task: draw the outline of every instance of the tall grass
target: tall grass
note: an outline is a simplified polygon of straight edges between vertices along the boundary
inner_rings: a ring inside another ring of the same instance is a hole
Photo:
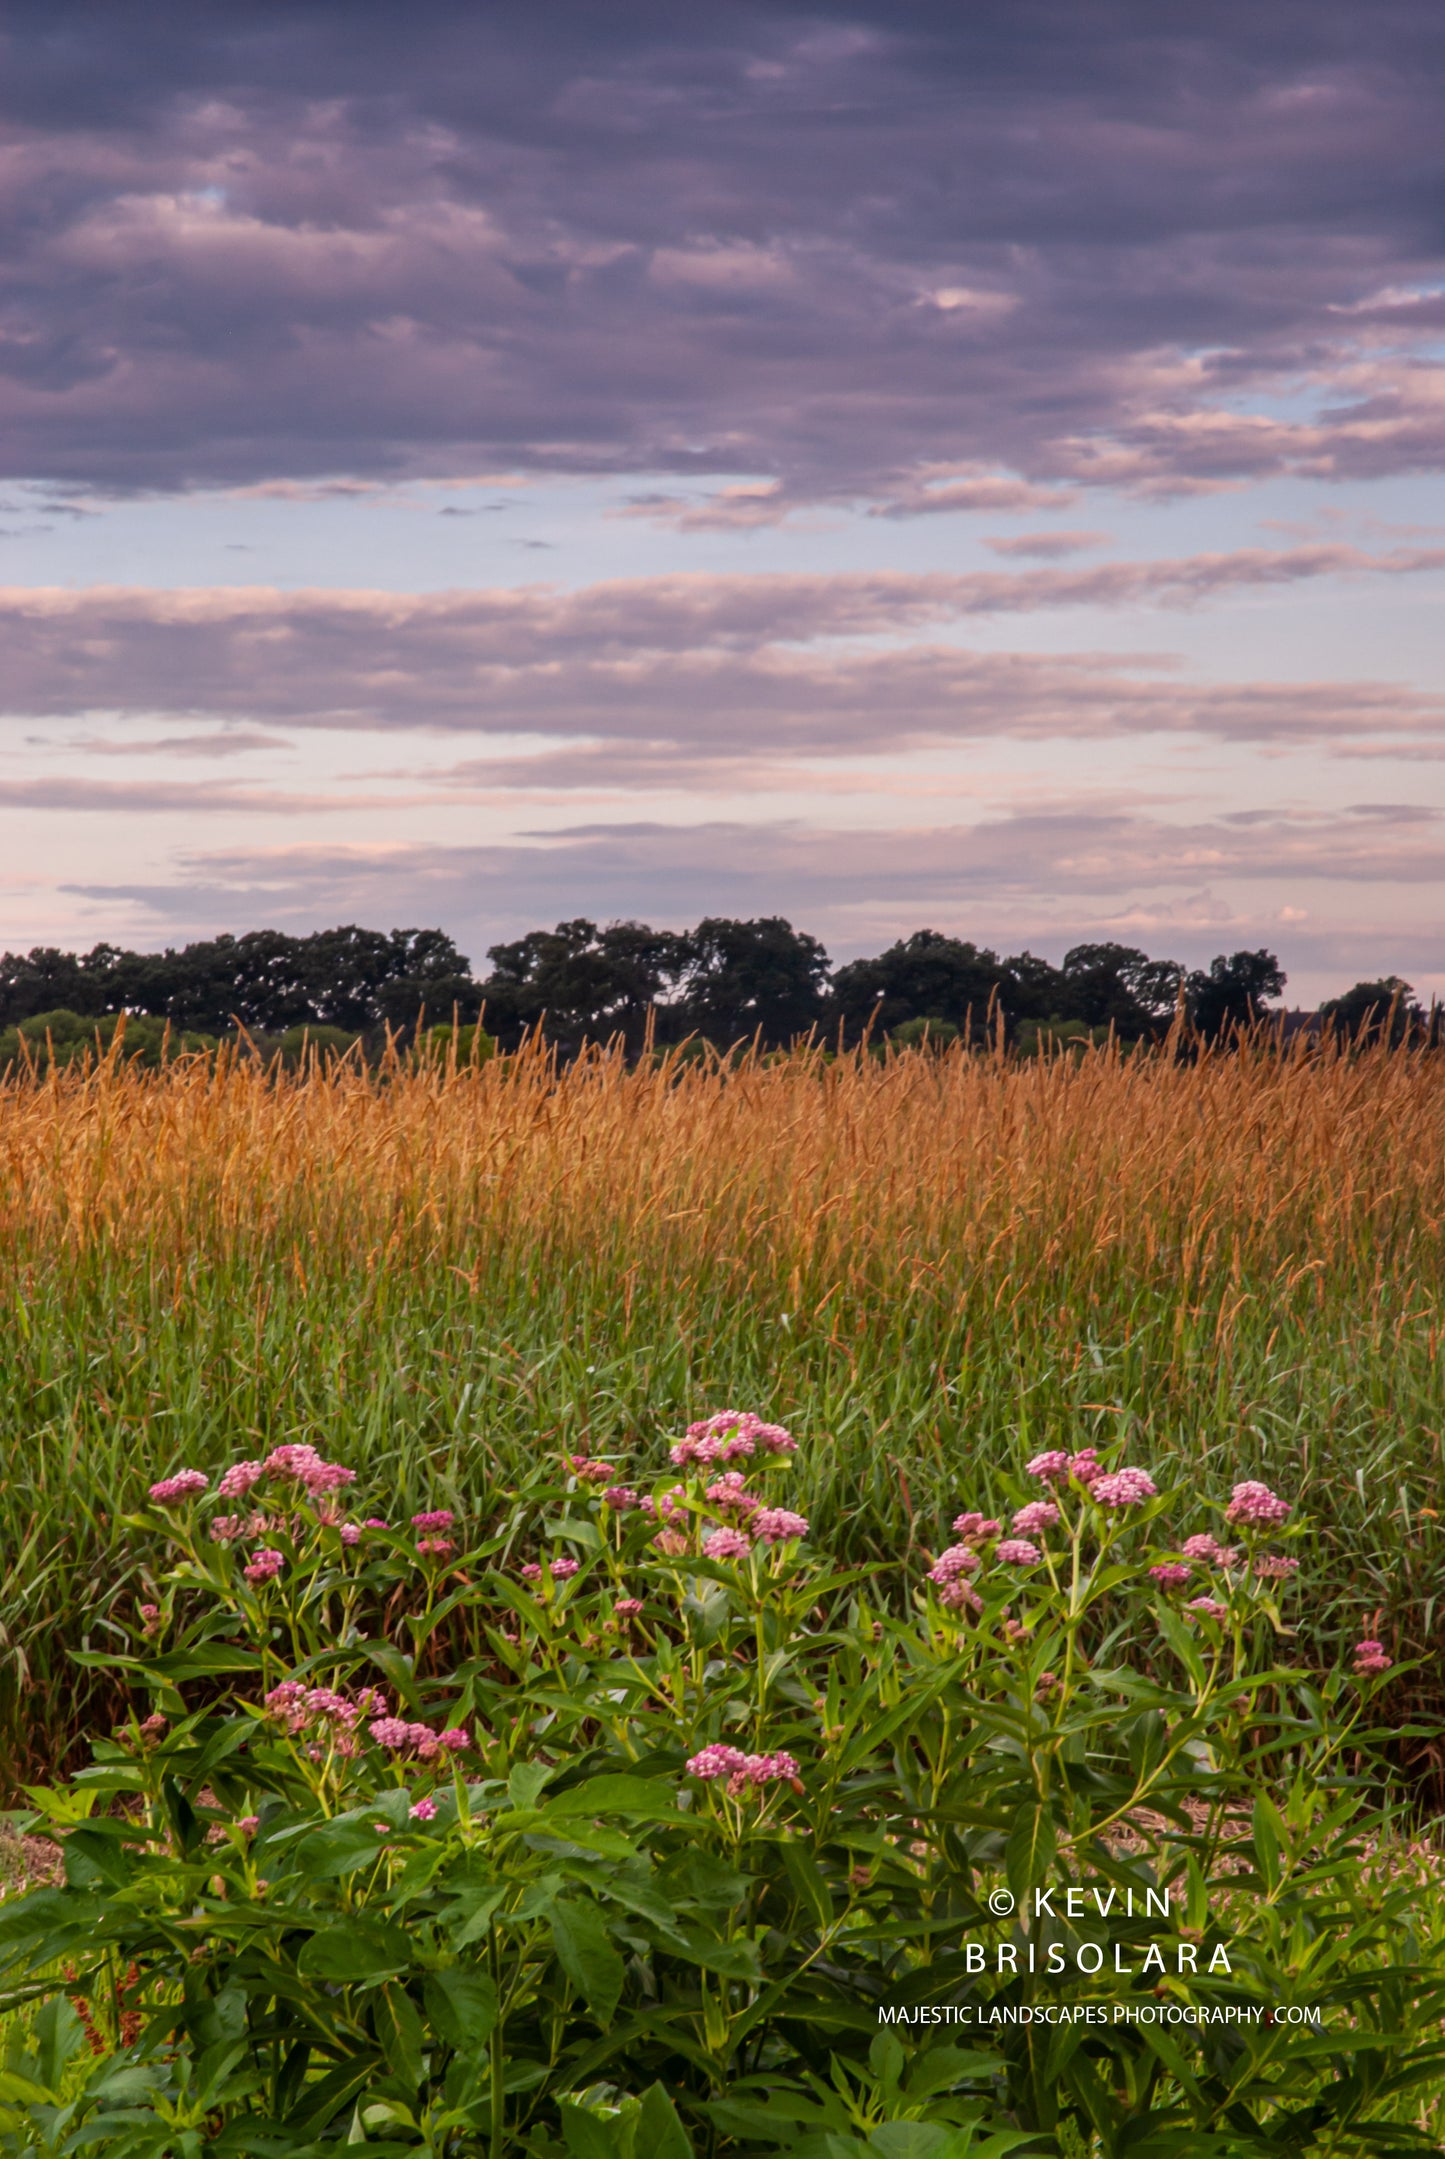
[[[612,1449],[725,1403],[758,1408],[794,1426],[803,1442],[793,1491],[821,1534],[855,1554],[933,1545],[963,1489],[986,1491],[991,1467],[1066,1440],[1125,1440],[1129,1457],[1209,1498],[1256,1474],[1300,1497],[1320,1525],[1303,1610],[1320,1645],[1376,1612],[1402,1658],[1441,1648],[1442,1255],[1445,1251],[1445,1066],[1409,1052],[1277,1054],[1263,1045],[1193,1063],[1110,1052],[1026,1064],[959,1053],[641,1066],[599,1054],[558,1075],[541,1052],[477,1068],[331,1066],[288,1075],[201,1057],[149,1074],[116,1062],[0,1085],[0,1425],[0,1743],[17,1763],[59,1752],[104,1707],[66,1659],[82,1636],[103,1647],[112,1608],[131,1609],[141,1546],[126,1523],[150,1477],[304,1437],[391,1477],[400,1507],[440,1490],[480,1504],[492,1479],[562,1442]]]

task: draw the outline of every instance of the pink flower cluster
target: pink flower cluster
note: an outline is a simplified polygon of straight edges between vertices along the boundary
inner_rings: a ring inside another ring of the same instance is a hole
[[[1264,1580],[1280,1580],[1289,1578],[1299,1571],[1300,1561],[1292,1556],[1274,1553],[1263,1553],[1255,1556],[1252,1563],[1252,1570],[1257,1577]]]
[[[251,1561],[243,1570],[245,1580],[255,1586],[259,1586],[274,1579],[282,1572],[285,1564],[284,1555],[276,1549],[263,1546],[257,1549]]]
[[[1211,1534],[1203,1533],[1189,1537],[1182,1547],[1185,1558],[1226,1567],[1232,1566],[1239,1556],[1237,1548],[1222,1546]]]
[[[1228,1618],[1228,1606],[1218,1600],[1207,1596],[1201,1596],[1191,1600],[1184,1608],[1186,1615],[1196,1615],[1220,1621]]]
[[[465,1727],[449,1728],[438,1734],[425,1725],[397,1717],[381,1715],[369,1725],[370,1736],[379,1745],[393,1752],[412,1751],[423,1761],[434,1760],[440,1752],[460,1753],[471,1745],[471,1737]]]
[[[616,1465],[611,1462],[584,1456],[564,1457],[568,1471],[584,1483],[607,1485],[615,1473]]]
[[[1373,1638],[1366,1638],[1358,1643],[1353,1653],[1353,1669],[1356,1676],[1369,1676],[1376,1675],[1390,1668],[1392,1660],[1386,1651],[1382,1642]]]
[[[313,1497],[333,1492],[355,1481],[356,1472],[325,1460],[314,1446],[307,1443],[289,1443],[275,1449],[262,1461],[251,1459],[235,1464],[225,1472],[218,1487],[218,1496],[222,1498],[246,1497],[262,1479],[297,1482]]]
[[[689,1426],[685,1438],[672,1446],[669,1459],[676,1468],[695,1462],[703,1465],[749,1459],[757,1452],[779,1455],[795,1453],[796,1442],[785,1428],[764,1422],[753,1413],[727,1410]]]
[[[1073,1455],[1061,1450],[1049,1450],[1036,1455],[1026,1465],[1026,1474],[1045,1482],[1065,1483],[1071,1480],[1087,1488],[1102,1473],[1096,1448],[1087,1448]]]
[[[706,1488],[705,1497],[710,1504],[724,1512],[732,1512],[744,1516],[759,1510],[761,1500],[747,1490],[744,1473],[734,1470],[728,1472]]]
[[[445,1532],[452,1527],[456,1519],[455,1514],[449,1509],[433,1509],[411,1516],[411,1526],[420,1532]]]
[[[170,1477],[159,1481],[149,1486],[149,1497],[157,1504],[167,1506],[177,1505],[195,1497],[207,1489],[209,1480],[205,1474],[195,1470],[183,1470]]]
[[[424,1796],[409,1807],[409,1817],[414,1820],[429,1821],[435,1818],[438,1810],[436,1801],[430,1797]]]
[[[633,1619],[641,1615],[644,1608],[643,1599],[624,1597],[615,1600],[613,1610],[616,1617],[624,1621]]]
[[[639,1503],[639,1496],[635,1488],[623,1485],[609,1485],[603,1490],[601,1497],[603,1504],[617,1512],[627,1511],[637,1507]]]
[[[1039,1548],[1028,1539],[1017,1538],[1003,1540],[996,1546],[995,1555],[997,1560],[1007,1565],[1030,1565],[1038,1563],[1044,1557]]]
[[[750,1517],[749,1528],[753,1536],[760,1542],[770,1546],[807,1537],[810,1528],[807,1519],[790,1510],[778,1508],[761,1508]]]
[[[702,1547],[704,1554],[713,1559],[722,1560],[746,1556],[752,1550],[752,1541],[744,1531],[737,1527],[723,1526],[714,1530],[704,1537]]]
[[[677,1483],[655,1497],[647,1496],[640,1501],[641,1510],[648,1519],[665,1524],[685,1524],[690,1518],[685,1504],[686,1486]]]
[[[282,1681],[265,1696],[263,1706],[268,1716],[283,1724],[291,1735],[311,1734],[325,1736],[337,1753],[349,1758],[358,1752],[354,1731],[365,1716],[386,1716],[387,1703],[383,1693],[372,1687],[363,1688],[352,1699],[333,1689],[308,1686],[300,1680]],[[314,1746],[309,1750],[318,1758],[322,1750]]]
[[[443,1558],[455,1551],[456,1547],[454,1541],[446,1537],[434,1536],[426,1536],[418,1539],[417,1548],[419,1554],[426,1557]]]
[[[686,1765],[688,1773],[707,1782],[726,1777],[729,1795],[735,1796],[750,1788],[759,1788],[773,1782],[786,1780],[798,1786],[800,1770],[795,1759],[786,1752],[767,1754],[747,1754],[731,1746],[712,1744],[689,1759]]]
[[[558,1557],[549,1560],[548,1564],[553,1580],[567,1580],[579,1571],[579,1561],[568,1557]],[[543,1575],[543,1566],[535,1561],[522,1565],[520,1572],[522,1580],[532,1583],[540,1581]]]
[[[1012,1528],[1020,1533],[1033,1534],[1043,1532],[1056,1525],[1060,1518],[1060,1510],[1052,1500],[1038,1500],[1027,1504],[1016,1512],[1012,1519]]]
[[[967,1543],[994,1538],[999,1534],[1002,1525],[999,1520],[986,1517],[976,1512],[964,1512],[954,1519],[952,1526],[955,1533]]]
[[[928,1580],[940,1588],[946,1587],[959,1579],[977,1572],[981,1562],[978,1555],[968,1545],[960,1543],[949,1547],[940,1555],[928,1572]]]
[[[1261,1482],[1247,1481],[1233,1486],[1231,1502],[1226,1511],[1226,1521],[1241,1526],[1275,1526],[1286,1520],[1292,1510],[1291,1505]]]
[[[1166,1562],[1150,1566],[1148,1571],[1151,1578],[1163,1588],[1178,1588],[1191,1579],[1193,1572],[1192,1566],[1186,1562]]]
[[[1130,1506],[1157,1496],[1157,1488],[1149,1474],[1140,1468],[1126,1466],[1113,1473],[1097,1475],[1091,1481],[1090,1492],[1095,1501],[1110,1508]]]

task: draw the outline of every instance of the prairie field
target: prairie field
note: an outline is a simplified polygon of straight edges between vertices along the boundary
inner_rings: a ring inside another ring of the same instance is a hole
[[[201,1056],[149,1073],[116,1061],[0,1086],[0,1421],[0,1743],[16,1774],[61,1760],[112,1700],[104,1673],[78,1671],[69,1650],[107,1647],[111,1612],[133,1615],[145,1550],[133,1517],[150,1479],[309,1440],[408,1501],[441,1492],[463,1510],[562,1444],[615,1455],[718,1407],[754,1408],[797,1433],[795,1499],[833,1550],[885,1560],[940,1546],[957,1506],[987,1504],[992,1479],[1042,1447],[1090,1444],[1221,1501],[1237,1479],[1260,1477],[1299,1502],[1314,1524],[1303,1555],[1302,1632],[1330,1654],[1366,1621],[1413,1670],[1393,1690],[1398,1712],[1442,1709],[1442,1260],[1445,1241],[1445,1070],[1435,1056],[1375,1050],[1346,1055],[1260,1045],[1191,1062],[1108,1050],[1033,1062],[952,1052],[639,1064],[598,1053],[558,1072],[541,1050],[479,1066],[338,1064],[289,1074]]]

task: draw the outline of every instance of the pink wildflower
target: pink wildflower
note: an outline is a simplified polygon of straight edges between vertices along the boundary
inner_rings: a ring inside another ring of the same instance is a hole
[[[214,1517],[209,1525],[208,1534],[211,1540],[221,1544],[229,1544],[239,1539],[244,1533],[244,1525],[240,1516],[236,1515]]]
[[[1000,1542],[996,1547],[995,1558],[1006,1565],[1030,1565],[1038,1563],[1043,1556],[1037,1546],[1025,1539],[1008,1539]]]
[[[283,1554],[274,1549],[262,1546],[257,1550],[251,1562],[243,1569],[245,1579],[254,1585],[259,1585],[274,1579],[282,1570],[285,1563]]]
[[[409,1815],[411,1819],[425,1822],[434,1819],[438,1811],[436,1801],[430,1797],[422,1797],[410,1806]]]
[[[943,1586],[952,1582],[960,1576],[975,1573],[981,1564],[977,1554],[964,1543],[948,1547],[939,1557],[929,1571],[928,1579],[936,1585]]]
[[[628,1621],[641,1615],[645,1607],[642,1599],[624,1597],[616,1600],[613,1606],[614,1615],[621,1620]]]
[[[1376,1675],[1390,1668],[1392,1660],[1379,1640],[1367,1637],[1358,1644],[1353,1653],[1353,1668],[1356,1676]]]
[[[322,1459],[317,1449],[309,1443],[287,1443],[271,1451],[262,1466],[265,1474],[270,1477],[302,1479],[319,1465]]]
[[[728,1472],[706,1488],[705,1496],[708,1502],[722,1511],[745,1515],[757,1512],[762,1502],[746,1489],[744,1473],[734,1470]]]
[[[356,1472],[339,1464],[319,1460],[302,1473],[302,1481],[308,1493],[313,1496],[328,1494],[354,1482],[356,1478]]]
[[[708,1557],[720,1560],[742,1557],[748,1554],[752,1547],[749,1536],[736,1527],[720,1527],[703,1538],[702,1550]]]
[[[1233,1486],[1231,1502],[1226,1512],[1226,1521],[1239,1526],[1274,1526],[1286,1520],[1292,1510],[1291,1503],[1285,1501],[1264,1484],[1256,1481],[1246,1481]]]
[[[602,1503],[618,1513],[638,1507],[639,1496],[635,1488],[623,1485],[609,1485],[601,1493]]]
[[[236,1463],[224,1473],[217,1488],[218,1496],[223,1499],[244,1498],[265,1474],[265,1467],[262,1462],[252,1459]]]
[[[1097,1479],[1102,1470],[1097,1449],[1089,1447],[1070,1457],[1069,1474],[1072,1480],[1087,1487]]]
[[[1097,1476],[1092,1480],[1090,1489],[1093,1499],[1106,1507],[1115,1508],[1133,1505],[1157,1496],[1157,1488],[1148,1473],[1136,1467],[1125,1467],[1111,1473]]]
[[[658,1532],[653,1541],[659,1551],[669,1557],[681,1556],[689,1550],[689,1538],[684,1532],[669,1527]]]
[[[254,1834],[259,1826],[259,1816],[249,1815],[237,1819],[235,1826],[240,1833],[248,1837]]]
[[[340,1540],[343,1546],[352,1547],[359,1543],[363,1532],[361,1525],[354,1522],[345,1522],[340,1525],[339,1532]]]
[[[796,1760],[786,1752],[751,1756],[726,1745],[712,1744],[687,1761],[688,1773],[705,1781],[727,1777],[729,1793],[735,1796],[750,1787],[758,1788],[775,1781],[798,1782],[799,1770]]]
[[[606,1484],[613,1475],[616,1467],[615,1463],[584,1457],[564,1458],[571,1473],[581,1481],[596,1484]]]
[[[542,1568],[540,1564],[535,1562],[524,1563],[520,1570],[521,1577],[524,1581],[531,1582],[540,1581],[542,1574]]]
[[[1043,1532],[1057,1524],[1060,1518],[1059,1508],[1052,1500],[1038,1500],[1027,1504],[1014,1514],[1011,1524],[1014,1530],[1028,1534]]]
[[[456,1547],[453,1540],[443,1537],[423,1537],[418,1539],[417,1548],[419,1554],[428,1557],[443,1558],[455,1551]]]
[[[209,1481],[204,1473],[188,1469],[152,1484],[149,1488],[149,1497],[159,1505],[172,1506],[193,1498],[207,1489]]]
[[[452,1753],[459,1753],[467,1750],[472,1744],[470,1732],[466,1727],[451,1727],[443,1730],[439,1736],[439,1744],[445,1750]]]
[[[411,1728],[404,1718],[384,1717],[373,1720],[369,1727],[370,1735],[377,1744],[396,1751],[409,1743]]]
[[[385,1520],[378,1518],[367,1518],[362,1525],[366,1530],[378,1530],[385,1531],[389,1529],[389,1525]]]
[[[1228,1619],[1228,1606],[1218,1600],[1207,1596],[1201,1596],[1191,1600],[1183,1609],[1187,1615],[1194,1614],[1219,1621]]]
[[[447,1509],[436,1509],[414,1515],[411,1519],[411,1526],[419,1531],[428,1532],[444,1532],[452,1527],[456,1518],[454,1513]]]
[[[142,1603],[139,1607],[139,1615],[142,1621],[142,1631],[147,1636],[152,1636],[157,1633],[160,1619],[160,1608],[153,1603]]]
[[[1205,1533],[1192,1536],[1184,1542],[1183,1551],[1186,1558],[1227,1567],[1233,1564],[1238,1556],[1237,1548],[1221,1546],[1211,1534]]]
[[[143,1741],[157,1740],[168,1727],[168,1719],[158,1711],[150,1714],[139,1726],[140,1735]]]
[[[748,1526],[751,1534],[761,1542],[770,1546],[808,1537],[809,1522],[798,1513],[778,1508],[761,1508],[751,1515]]]
[[[1026,1465],[1026,1474],[1042,1481],[1057,1482],[1066,1480],[1070,1472],[1071,1456],[1064,1450],[1047,1450],[1033,1457]]]
[[[686,1768],[689,1774],[705,1781],[732,1774],[744,1767],[748,1757],[735,1747],[712,1743],[687,1761]]]
[[[1187,1562],[1167,1562],[1151,1566],[1148,1571],[1151,1578],[1165,1588],[1173,1588],[1181,1586],[1190,1579],[1194,1570]]]
[[[565,1580],[575,1575],[579,1570],[579,1561],[569,1557],[559,1557],[551,1561],[551,1571],[555,1580]]]
[[[998,1535],[1002,1525],[999,1520],[986,1517],[976,1512],[967,1512],[956,1517],[952,1524],[953,1531],[967,1543],[993,1538]]]
[[[641,1510],[649,1519],[666,1523],[682,1523],[688,1521],[688,1512],[685,1503],[686,1487],[678,1483],[655,1497],[644,1497],[641,1501]]]
[[[961,1577],[945,1583],[939,1590],[939,1601],[946,1609],[955,1611],[965,1609],[977,1612],[983,1609],[983,1600],[966,1579]]]
[[[1272,1553],[1257,1554],[1252,1563],[1252,1570],[1257,1577],[1264,1580],[1284,1580],[1298,1572],[1300,1564],[1298,1559],[1287,1555]]]

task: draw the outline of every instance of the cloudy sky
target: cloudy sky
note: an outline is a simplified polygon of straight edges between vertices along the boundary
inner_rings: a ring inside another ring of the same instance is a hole
[[[0,39],[0,945],[163,944],[228,928],[442,924],[470,951],[556,918],[785,913],[845,959],[923,925],[1056,957],[1079,938],[1116,937],[1193,963],[1246,944],[1280,953],[1296,1003],[1389,970],[1445,995],[1445,129],[1445,14],[1433,0],[865,0],[858,6],[330,0],[11,1]]]

